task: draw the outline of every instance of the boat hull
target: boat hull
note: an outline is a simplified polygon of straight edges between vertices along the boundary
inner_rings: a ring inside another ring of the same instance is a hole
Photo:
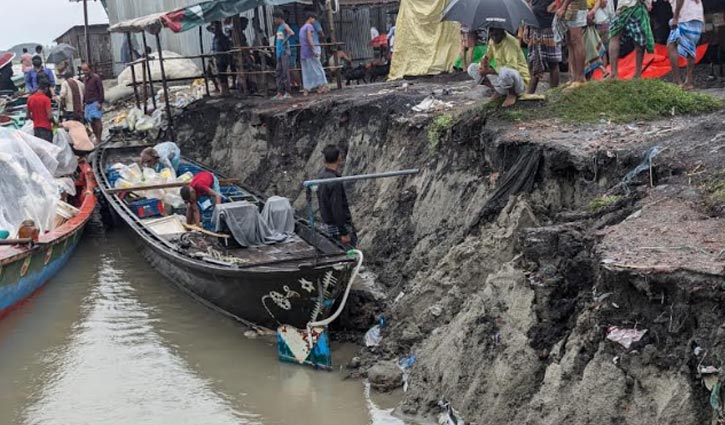
[[[96,206],[95,181],[91,167],[87,162],[82,162],[79,166],[83,189],[79,194],[81,206],[78,214],[59,227],[44,234],[39,239],[39,243],[32,247],[19,245],[13,246],[0,247],[0,318],[4,317],[10,311],[36,292],[66,264],[79,242],[83,232]]]
[[[59,272],[67,262],[78,244],[83,228],[81,227],[72,235],[63,241],[53,245],[45,246],[18,260],[0,267],[0,318],[4,317],[13,309],[40,289],[49,280]]]
[[[351,275],[351,263],[342,263],[309,268],[302,270],[255,272],[243,271],[214,273],[205,268],[197,268],[192,265],[181,263],[168,253],[140,241],[142,254],[152,267],[177,286],[198,300],[217,310],[248,324],[258,325],[273,329],[283,323],[304,329],[310,321],[326,317],[337,299],[348,283]]]

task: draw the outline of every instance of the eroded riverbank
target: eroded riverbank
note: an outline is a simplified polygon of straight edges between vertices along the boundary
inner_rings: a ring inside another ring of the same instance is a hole
[[[655,123],[568,125],[546,122],[496,124],[474,114],[446,125],[430,137],[436,114],[414,113],[409,109],[436,88],[410,89],[400,86],[343,99],[339,97],[260,104],[228,100],[206,100],[190,106],[179,119],[181,150],[269,195],[290,196],[299,209],[305,204],[299,183],[319,171],[321,148],[332,142],[348,151],[345,175],[419,167],[422,173],[412,178],[360,183],[348,188],[368,264],[386,297],[378,300],[359,292],[344,324],[360,342],[362,334],[382,312],[390,323],[378,348],[362,351],[361,367],[351,374],[365,377],[373,367],[373,384],[384,390],[402,386],[395,362],[416,353],[401,411],[407,414],[437,416],[440,402],[447,401],[468,421],[483,424],[665,423],[700,424],[716,418],[698,366],[720,366],[715,359],[725,356],[720,344],[723,321],[723,220],[718,192],[725,156],[722,111],[701,117],[676,117]],[[610,326],[649,330],[644,338],[627,351],[606,338]],[[656,145],[658,153],[641,171],[624,179]],[[469,102],[465,94],[455,94],[456,108]]]

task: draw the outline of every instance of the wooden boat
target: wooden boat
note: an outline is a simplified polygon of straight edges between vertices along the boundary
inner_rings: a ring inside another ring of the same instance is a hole
[[[64,266],[78,244],[84,229],[96,206],[95,181],[91,166],[87,161],[81,161],[79,165],[81,187],[79,189],[73,203],[79,210],[77,214],[61,225],[50,232],[40,235],[38,243],[31,245],[27,244],[23,245],[0,246],[0,317],[4,316],[11,310],[38,290]]]
[[[117,163],[129,164],[138,159],[140,152],[145,146],[126,147],[102,149],[94,160],[94,171],[101,191],[110,208],[138,237],[143,255],[154,268],[184,291],[213,308],[248,324],[254,324],[273,329],[282,324],[304,328],[309,322],[325,319],[349,282],[356,260],[347,256],[343,247],[319,232],[312,229],[304,220],[296,218],[295,233],[287,242],[248,248],[227,248],[217,237],[196,231],[166,234],[160,234],[151,229],[157,219],[141,219],[122,199],[122,194],[109,192],[112,187],[108,172],[110,166]],[[249,189],[236,185],[222,186],[222,192],[232,192],[262,208],[265,198]],[[179,170],[213,171],[193,161],[183,159]],[[214,173],[221,181],[225,178],[218,173]]]

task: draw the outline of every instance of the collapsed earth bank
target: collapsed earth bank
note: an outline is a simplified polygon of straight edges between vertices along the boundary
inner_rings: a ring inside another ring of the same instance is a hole
[[[487,124],[485,117],[471,114],[433,133],[434,118],[409,112],[423,95],[392,93],[346,100],[330,99],[262,107],[229,100],[206,100],[191,105],[177,120],[181,151],[268,195],[288,196],[301,211],[306,205],[300,182],[319,173],[323,146],[336,143],[347,151],[345,175],[413,168],[421,169],[417,176],[353,183],[347,189],[363,252],[385,295],[377,304],[359,293],[343,325],[361,332],[373,325],[381,312],[387,320],[381,343],[363,354],[359,373],[374,369],[374,384],[383,389],[401,386],[401,377],[389,363],[415,353],[401,410],[408,415],[439,415],[441,403],[449,403],[468,424],[703,424],[718,419],[719,384],[712,390],[713,376],[701,373],[706,365],[719,369],[725,356],[724,278],[722,205],[714,189],[725,176],[725,138],[722,112],[699,118],[674,119],[663,127],[641,125],[628,140],[616,125],[594,131]],[[628,350],[606,338],[611,326],[648,331]],[[624,177],[640,163],[645,152],[657,144],[659,155],[640,173]],[[709,376],[709,389],[702,383]]]

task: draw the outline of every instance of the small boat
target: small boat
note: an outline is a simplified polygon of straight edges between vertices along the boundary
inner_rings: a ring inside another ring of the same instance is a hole
[[[82,159],[79,164],[79,179],[80,187],[71,207],[76,207],[75,214],[61,225],[50,231],[39,236],[37,243],[0,246],[0,317],[5,316],[8,312],[30,296],[39,289],[59,271],[67,262],[80,240],[84,229],[96,206],[96,199],[95,192],[96,184],[91,165]]]
[[[133,164],[146,146],[128,146],[115,148],[103,148],[94,159],[94,171],[101,191],[111,211],[124,222],[139,239],[142,254],[155,269],[184,291],[211,307],[244,323],[274,329],[283,324],[303,328],[309,323],[325,319],[330,316],[333,307],[347,288],[357,261],[347,255],[345,248],[312,227],[305,220],[295,217],[295,232],[284,242],[252,247],[230,247],[222,242],[223,238],[209,231],[188,231],[182,228],[167,233],[154,230],[160,221],[184,215],[182,211],[175,211],[175,215],[140,218],[141,213],[126,202],[122,193],[113,192],[112,171],[115,164]],[[224,184],[225,177],[200,164],[183,158],[178,173],[212,171],[222,181],[221,192],[235,200],[244,200],[255,205],[261,210],[265,203],[264,197],[250,189],[234,184]],[[140,201],[136,201],[154,205],[159,200],[149,199]]]

